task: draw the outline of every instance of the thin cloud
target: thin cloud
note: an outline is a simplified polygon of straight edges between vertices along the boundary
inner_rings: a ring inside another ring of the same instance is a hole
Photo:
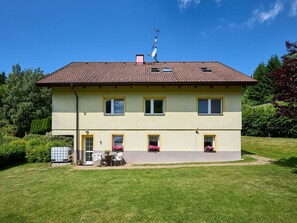
[[[283,3],[280,1],[276,1],[271,9],[267,11],[261,11],[258,9],[254,10],[253,15],[245,24],[251,28],[253,27],[255,23],[259,22],[260,23],[265,23],[263,22],[269,23],[280,13],[281,13],[284,7]]]
[[[222,0],[215,0],[216,3],[218,7],[221,6],[222,2]]]
[[[201,0],[178,0],[178,6],[181,11],[186,9],[193,5],[194,6],[196,6],[200,4],[201,2]],[[214,0],[214,1],[218,7],[221,6],[222,2],[222,0]]]
[[[293,17],[297,16],[297,0],[292,0],[291,2],[291,6],[289,15]]]
[[[184,10],[191,6],[192,5],[196,5],[200,4],[201,0],[178,0],[178,6],[180,10]]]

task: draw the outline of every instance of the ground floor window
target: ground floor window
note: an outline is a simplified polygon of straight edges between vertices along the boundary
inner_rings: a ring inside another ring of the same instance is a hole
[[[148,138],[148,151],[160,151],[160,144],[159,139],[160,141],[160,136],[158,135],[149,135]]]
[[[204,151],[207,152],[215,152],[215,135],[205,135],[204,138]]]
[[[124,149],[123,139],[123,135],[113,135],[112,138],[112,151],[121,151],[121,153]]]

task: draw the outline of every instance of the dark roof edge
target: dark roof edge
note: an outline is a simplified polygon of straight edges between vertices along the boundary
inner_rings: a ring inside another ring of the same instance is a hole
[[[225,82],[221,81],[223,82],[155,82],[157,83],[134,82],[130,83],[126,82],[119,83],[121,82],[99,83],[49,83],[35,83],[37,86],[42,87],[65,87],[73,85],[74,86],[132,86],[161,86],[165,85],[172,86],[183,86],[181,85],[191,86],[200,85],[198,86],[205,85],[229,85],[248,86],[257,84],[257,81],[243,81]]]

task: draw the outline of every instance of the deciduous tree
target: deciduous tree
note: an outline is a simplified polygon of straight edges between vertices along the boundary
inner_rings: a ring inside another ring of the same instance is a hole
[[[273,78],[275,89],[274,102],[274,106],[278,108],[277,113],[280,115],[285,116],[294,120],[295,120],[297,124],[297,42],[291,42],[287,41],[286,46],[288,53],[282,57],[283,65],[281,68],[276,69],[273,73]]]
[[[45,76],[43,72],[39,68],[34,70],[30,69],[21,70],[20,64],[19,66],[18,64],[13,66],[12,71],[7,78],[4,87],[4,98],[2,99],[3,105],[0,112],[2,114],[2,118],[8,119],[10,123],[15,125],[18,127],[17,134],[19,136],[23,136],[25,132],[29,132],[32,119],[38,119],[47,117],[51,115],[51,93],[49,89],[44,88],[40,88],[35,85],[35,82]]]

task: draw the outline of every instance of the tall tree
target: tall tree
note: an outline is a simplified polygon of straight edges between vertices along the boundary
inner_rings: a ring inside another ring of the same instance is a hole
[[[267,68],[265,64],[264,63],[260,63],[256,69],[253,75],[253,77],[259,82],[254,86],[248,87],[246,92],[247,96],[247,98],[250,102],[251,105],[259,105],[271,102],[272,100],[272,96],[274,89],[271,81],[267,74]]]
[[[277,109],[277,113],[282,116],[290,118],[293,123],[295,131],[297,132],[297,42],[291,42],[287,41],[286,46],[288,53],[282,57],[283,66],[273,71],[273,79],[275,88],[274,105]]]
[[[51,113],[51,94],[49,89],[43,88],[38,88],[35,84],[36,81],[45,76],[40,68],[33,70],[29,69],[25,70],[22,70],[19,64],[13,66],[12,71],[13,71],[8,77],[5,83],[4,88],[4,98],[2,99],[3,105],[0,112],[5,119],[9,120],[10,123],[15,125],[18,127],[17,136],[23,136],[25,132],[29,132],[30,127],[32,119],[38,119],[48,117]]]
[[[2,72],[0,75],[0,85],[4,84],[5,82],[6,77],[5,72]]]

